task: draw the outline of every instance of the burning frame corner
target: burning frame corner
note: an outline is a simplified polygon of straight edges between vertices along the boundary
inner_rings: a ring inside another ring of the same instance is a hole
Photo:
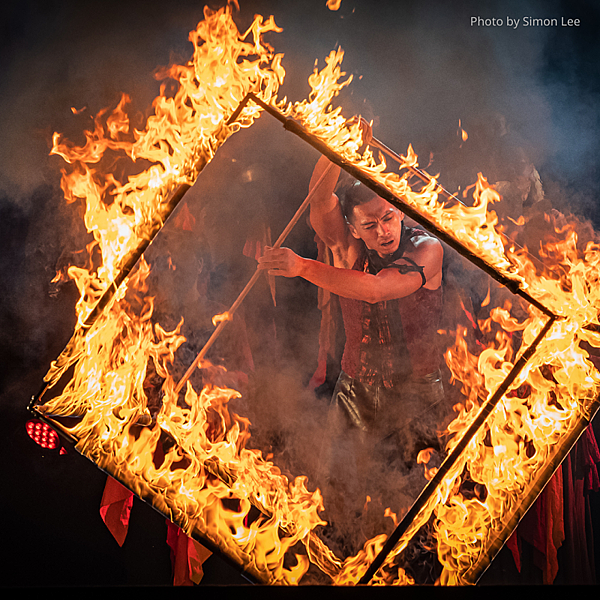
[[[233,124],[250,101],[282,123],[284,128],[299,137],[383,198],[399,208],[430,232],[456,250],[465,258],[506,287],[515,295],[528,302],[547,318],[534,339],[522,353],[504,380],[490,397],[484,402],[475,418],[457,443],[374,559],[364,569],[357,583],[364,584],[372,583],[382,569],[393,564],[393,560],[403,549],[411,538],[435,511],[435,497],[444,497],[441,491],[456,474],[456,469],[467,446],[471,444],[497,406],[523,370],[553,326],[560,318],[520,286],[519,282],[501,273],[455,239],[357,166],[344,159],[297,121],[289,118],[276,108],[264,102],[253,93],[248,93],[228,120],[227,125]],[[465,568],[457,578],[458,583],[471,584],[476,583],[528,508],[532,504],[599,408],[597,397],[588,403],[572,429],[561,439],[561,443],[543,469],[536,473],[520,504],[514,508],[508,519],[482,549],[477,559]],[[152,224],[144,242],[122,264],[118,276],[99,301],[81,329],[90,329],[104,310],[168,218],[191,186],[184,184],[172,192],[160,217]],[[51,386],[45,385],[37,396],[32,399],[29,408],[34,415],[56,429],[73,444],[78,443],[60,424],[40,409],[44,396]],[[208,536],[198,535],[195,529],[193,537],[225,557],[229,562],[242,569],[253,582],[265,583],[259,575],[242,562],[235,560]],[[128,487],[118,469],[95,464]],[[170,519],[169,511],[153,505],[156,509]],[[428,177],[421,171],[415,169],[414,174],[420,177]],[[69,344],[61,356],[69,356]],[[148,502],[142,493],[138,496]]]

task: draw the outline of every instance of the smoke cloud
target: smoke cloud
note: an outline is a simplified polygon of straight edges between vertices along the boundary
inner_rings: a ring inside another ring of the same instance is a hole
[[[277,52],[283,52],[287,76],[281,94],[293,100],[307,97],[307,80],[317,58],[322,68],[325,56],[339,45],[345,50],[343,68],[354,80],[337,98],[347,117],[358,113],[374,121],[374,135],[402,154],[411,143],[425,165],[453,192],[472,183],[478,172],[497,168],[498,123],[502,120],[511,136],[505,147],[509,164],[523,150],[539,172],[545,195],[552,206],[583,215],[596,223],[600,220],[595,194],[598,187],[598,29],[600,9],[595,2],[511,1],[447,3],[441,0],[372,2],[343,0],[339,11],[328,11],[325,0],[295,1],[240,1],[239,28],[248,27],[255,13],[274,16],[283,33],[268,35]],[[18,429],[28,397],[35,393],[49,364],[62,349],[72,332],[76,291],[72,285],[50,286],[51,277],[88,241],[77,205],[65,205],[59,186],[61,158],[48,156],[54,130],[77,142],[97,111],[117,103],[122,92],[132,96],[132,121],[142,123],[159,88],[151,73],[159,66],[186,60],[192,50],[186,36],[202,17],[202,2],[103,1],[46,3],[26,0],[4,3],[1,9],[2,87],[0,93],[0,272],[5,288],[0,305],[0,336],[3,370],[1,406]],[[244,252],[247,240],[271,233],[274,240],[304,198],[318,154],[264,116],[251,130],[239,132],[226,143],[185,200],[197,224],[194,235],[170,225],[148,254],[157,290],[157,314],[167,326],[184,314],[188,339],[177,368],[183,372],[208,335],[207,319],[230,305],[253,272],[255,261]],[[245,388],[252,402],[231,407],[252,420],[257,446],[276,455],[291,475],[318,472],[321,449],[313,441],[325,436],[328,398],[307,388],[317,366],[319,319],[316,289],[303,281],[277,281],[275,307],[265,278],[244,306],[229,341],[225,339],[213,358],[235,373],[255,370],[249,381],[229,381]],[[316,257],[312,230],[302,221],[286,243],[304,256]],[[524,26],[524,17],[580,20],[578,27]],[[471,24],[476,17],[503,20],[501,27]],[[388,485],[406,491],[408,481],[391,479]],[[457,134],[459,121],[470,137],[464,142]],[[456,282],[473,281],[460,267]],[[509,27],[507,19],[521,19],[519,27]],[[165,288],[177,291],[162,298]],[[240,338],[250,351],[240,350]]]

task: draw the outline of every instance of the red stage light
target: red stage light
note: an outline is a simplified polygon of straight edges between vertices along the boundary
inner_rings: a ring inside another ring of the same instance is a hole
[[[26,422],[26,429],[29,436],[39,445],[46,449],[55,449],[60,446],[58,434],[48,425],[36,419]]]

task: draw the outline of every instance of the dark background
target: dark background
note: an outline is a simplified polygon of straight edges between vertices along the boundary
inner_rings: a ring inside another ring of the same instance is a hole
[[[120,549],[100,519],[98,510],[106,475],[72,451],[64,455],[40,449],[25,433],[28,400],[37,392],[50,362],[59,354],[73,330],[74,287],[53,288],[49,283],[64,249],[80,249],[85,238],[77,212],[65,206],[60,189],[60,158],[48,156],[54,130],[78,142],[90,116],[107,106],[114,106],[123,91],[133,97],[133,108],[145,115],[159,88],[151,74],[157,66],[188,59],[191,49],[186,36],[202,17],[202,2],[70,1],[37,1],[3,2],[0,12],[0,275],[3,287],[0,302],[0,376],[2,516],[5,549],[1,584],[14,586],[131,585],[169,585],[172,579],[164,519],[141,501],[134,502],[128,539]],[[553,205],[600,223],[598,198],[599,82],[598,72],[600,9],[597,2],[467,2],[343,0],[339,12],[328,11],[323,0],[240,1],[239,27],[248,27],[254,14],[273,15],[284,31],[268,37],[277,52],[283,52],[287,78],[280,95],[299,100],[308,94],[307,79],[317,58],[322,68],[324,56],[339,45],[345,50],[344,68],[355,80],[339,99],[346,116],[359,113],[374,121],[375,136],[402,153],[411,142],[421,157],[434,156],[433,170],[454,181],[435,157],[452,156],[459,164],[465,151],[456,135],[459,119],[467,133],[490,122],[500,112],[529,150]],[[471,27],[471,16],[486,18],[559,18],[559,27]],[[237,572],[215,557],[206,562],[204,583],[244,583]],[[561,28],[560,17],[581,19],[581,27]],[[72,114],[71,107],[88,107],[79,117]]]

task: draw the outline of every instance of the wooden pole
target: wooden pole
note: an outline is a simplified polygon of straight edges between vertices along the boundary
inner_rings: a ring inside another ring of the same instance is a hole
[[[177,385],[175,391],[177,395],[206,355],[208,351],[221,334],[228,322],[232,319],[234,314],[257,281],[261,273],[258,267],[255,273],[226,313],[226,318],[220,322],[204,346]],[[324,171],[303,202],[272,247],[276,249],[280,247],[309,205],[316,191],[335,164],[330,163]]]

